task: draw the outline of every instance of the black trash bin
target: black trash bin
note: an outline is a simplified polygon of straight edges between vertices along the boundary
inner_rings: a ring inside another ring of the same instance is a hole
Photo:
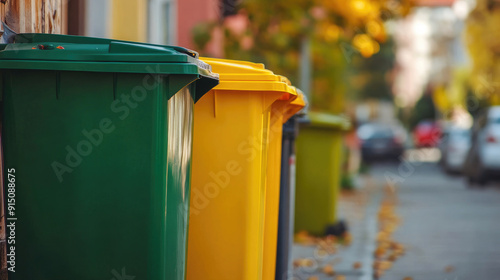
[[[275,280],[284,280],[291,279],[293,273],[292,266],[292,260],[291,255],[292,251],[293,239],[295,203],[295,140],[299,131],[299,122],[307,121],[305,115],[304,107],[306,103],[305,97],[300,93],[297,101],[290,104],[289,117],[288,121],[283,125],[282,146],[281,168],[280,189],[279,219],[278,226],[278,233],[276,261],[276,271]]]

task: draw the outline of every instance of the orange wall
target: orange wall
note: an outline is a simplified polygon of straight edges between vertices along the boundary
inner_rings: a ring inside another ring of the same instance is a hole
[[[177,20],[178,25],[177,34],[177,45],[191,49],[195,48],[192,41],[192,28],[201,22],[217,20],[219,18],[220,0],[177,0],[177,9],[178,7]],[[222,48],[221,41],[217,38],[219,34],[214,34],[214,41],[208,46],[206,51],[215,56],[220,56]]]

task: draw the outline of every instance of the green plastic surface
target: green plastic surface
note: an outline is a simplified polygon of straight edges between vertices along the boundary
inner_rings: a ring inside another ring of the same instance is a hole
[[[200,83],[205,83],[205,89],[218,83],[212,75],[202,76],[200,71],[185,73],[157,73],[117,71],[105,71],[108,62],[101,62],[103,70],[89,72],[84,61],[78,61],[80,70],[65,71],[63,64],[48,60],[29,66],[35,60],[23,60],[27,69],[19,69],[0,57],[0,87],[2,98],[2,144],[4,152],[4,182],[7,186],[8,170],[15,168],[15,211],[7,214],[7,219],[16,217],[16,230],[8,229],[7,236],[15,232],[15,272],[9,272],[9,280],[73,280],[116,279],[185,280],[185,270],[190,188],[193,110],[194,98],[200,98],[192,92],[205,93],[200,89]],[[142,63],[155,68],[155,61]],[[51,70],[44,70],[45,64],[50,64]],[[178,54],[193,59],[189,54]]]
[[[110,72],[121,73],[142,73],[172,75],[193,75],[193,80],[198,79],[196,88],[192,93],[195,102],[218,83],[218,75],[211,72],[211,66],[198,59],[198,53],[179,47],[165,46],[96,38],[50,34],[18,34],[15,38],[15,44],[0,44],[0,69],[24,69],[66,71]]]
[[[304,230],[316,235],[323,235],[327,226],[337,223],[337,202],[340,185],[340,177],[342,157],[342,139],[343,131],[349,127],[349,122],[344,118],[338,116],[322,113],[316,113],[312,112],[307,115],[311,122],[301,126],[296,145],[296,159],[297,165],[296,184],[295,217],[295,232]]]

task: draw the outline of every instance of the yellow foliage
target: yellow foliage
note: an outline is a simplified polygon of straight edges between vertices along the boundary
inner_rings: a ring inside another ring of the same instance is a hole
[[[366,34],[359,34],[354,37],[353,42],[354,47],[365,57],[369,57],[376,53],[380,50],[380,47],[378,43],[369,36]]]
[[[367,22],[366,27],[368,34],[369,34],[378,41],[381,42],[385,42],[387,36],[383,23],[379,21],[375,20],[371,20]]]
[[[466,33],[466,42],[472,62],[472,67],[470,83],[475,94],[478,96],[489,98],[491,103],[497,103],[499,98],[497,97],[500,93],[500,60],[500,37],[494,35],[500,33],[500,9],[488,9],[487,0],[478,0],[476,8],[472,11],[467,20]]]
[[[310,101],[314,109],[338,113],[345,111],[343,99],[347,86],[345,79],[347,65],[358,58],[358,53],[365,57],[369,57],[380,51],[380,43],[385,42],[387,37],[384,21],[409,14],[412,0],[251,0],[244,0],[238,7],[237,15],[208,23],[202,23],[198,36],[196,49],[205,50],[210,38],[217,34],[222,36],[224,55],[228,58],[264,62],[269,69],[288,77],[293,81],[298,81],[300,51],[307,41],[311,54],[312,78],[310,91],[315,92]],[[235,19],[244,19],[235,25]]]
[[[338,40],[338,39],[342,33],[342,29],[338,26],[334,24],[328,24],[325,28],[324,33],[324,37],[325,41],[329,42],[333,42]]]
[[[450,110],[451,109],[450,102],[445,89],[443,86],[438,86],[435,90],[433,95],[433,99],[434,103],[438,109],[442,112],[446,112]]]
[[[378,42],[382,43],[386,41],[387,35],[383,21],[392,17],[404,16],[408,14],[412,5],[410,0],[395,1],[387,0],[316,0],[315,2],[317,7],[322,7],[314,10],[322,10],[322,13],[333,15],[342,18],[343,22],[342,29],[337,24],[335,28],[320,29],[326,42],[333,42],[341,35],[345,35],[347,40],[352,40],[353,45],[360,51],[363,56],[367,57],[371,56],[379,51],[379,46]],[[325,20],[331,19],[331,17],[326,17]],[[316,12],[313,14],[322,14]]]

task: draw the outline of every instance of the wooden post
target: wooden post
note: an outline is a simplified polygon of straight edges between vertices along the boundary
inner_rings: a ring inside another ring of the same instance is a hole
[[[72,0],[0,0],[0,19],[12,30],[17,33],[50,33],[61,34],[67,32],[67,2]],[[0,175],[2,178],[0,181],[0,215],[0,280],[7,280],[6,246],[5,225],[5,216],[3,204],[3,188],[3,155],[0,147]],[[0,30],[3,31],[3,26],[0,22]],[[1,142],[1,133],[0,135],[0,144]]]
[[[0,221],[0,280],[7,280],[7,248],[6,233],[5,228],[6,230],[5,217],[5,211],[3,203],[4,194],[3,173],[3,145],[0,149],[0,177],[1,175],[0,184],[0,200],[1,198],[0,204],[1,208],[0,212],[1,216]],[[0,144],[2,143],[2,136],[0,130]],[[0,129],[2,126],[0,122]]]
[[[0,18],[5,23],[16,33],[50,33],[61,34],[65,30],[63,22],[66,12],[64,8],[67,0],[1,0],[0,7]]]

